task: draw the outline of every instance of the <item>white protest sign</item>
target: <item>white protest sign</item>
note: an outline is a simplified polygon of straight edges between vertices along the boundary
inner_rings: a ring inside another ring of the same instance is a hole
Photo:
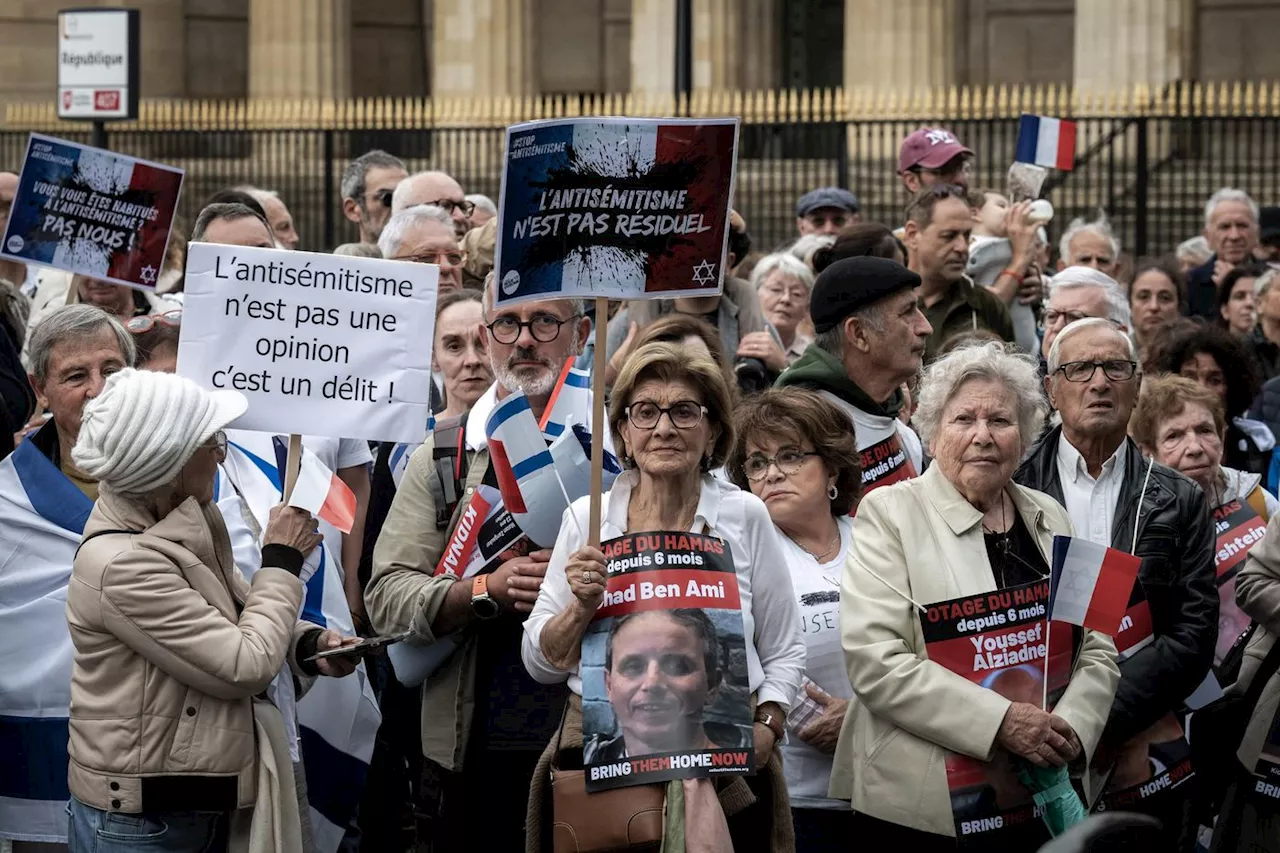
[[[249,410],[231,426],[242,429],[398,442],[423,442],[430,416],[431,356],[439,269],[434,265],[192,242],[187,255],[184,312],[178,354],[178,373],[209,389],[240,390],[249,399]]]

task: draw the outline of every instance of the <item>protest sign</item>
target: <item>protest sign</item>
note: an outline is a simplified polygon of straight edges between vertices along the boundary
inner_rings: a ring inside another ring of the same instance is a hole
[[[722,539],[684,532],[654,532],[617,537],[602,544],[608,572],[605,598],[583,640],[581,656],[585,783],[589,792],[678,779],[749,773],[753,765],[753,729],[740,598],[732,556]]]
[[[920,618],[928,659],[970,681],[1010,699],[1044,708],[1046,693],[1051,708],[1069,683],[1073,654],[1073,628],[1062,623],[1050,633],[1048,614],[1050,583],[1046,580],[929,605]],[[1019,778],[1016,756],[998,749],[989,763],[959,754],[949,754],[946,759],[947,780],[960,849],[989,851],[995,849],[1033,849],[1049,837],[1031,793]]]
[[[729,206],[735,180],[738,119],[583,118],[532,122],[508,127],[495,265],[498,304],[553,298],[606,297],[617,299],[667,298],[719,294],[725,270]]]
[[[505,553],[521,544],[524,535],[510,513],[505,507],[499,489],[481,484],[474,492],[457,523],[435,570],[436,575],[448,574],[464,579],[496,569]]]
[[[1246,500],[1232,500],[1214,510],[1215,533],[1217,537],[1215,553],[1216,580],[1220,601],[1218,638],[1215,649],[1214,667],[1220,666],[1228,652],[1250,625],[1252,620],[1236,604],[1235,590],[1237,577],[1249,550],[1261,539],[1266,530],[1266,523]]]
[[[438,277],[437,266],[384,260],[198,243],[189,246],[185,285],[185,309],[178,351],[178,372],[208,389],[234,389],[246,394],[250,408],[233,426],[241,429],[401,442],[423,442],[430,417],[431,351]]]
[[[891,427],[888,435],[881,440],[859,450],[861,477],[863,492],[916,477],[917,473],[914,465],[899,437],[896,430]]]
[[[0,247],[0,257],[43,265],[138,289],[153,290],[162,270],[173,216],[178,202],[184,173],[181,169],[38,134],[30,134],[18,187]]]

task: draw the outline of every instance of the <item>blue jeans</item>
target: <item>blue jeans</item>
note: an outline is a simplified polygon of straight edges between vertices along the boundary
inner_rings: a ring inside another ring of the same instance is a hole
[[[126,853],[130,851],[151,851],[169,853],[220,853],[228,848],[229,814],[225,812],[164,812],[141,814],[124,814],[101,811],[72,798],[68,804],[70,853]]]

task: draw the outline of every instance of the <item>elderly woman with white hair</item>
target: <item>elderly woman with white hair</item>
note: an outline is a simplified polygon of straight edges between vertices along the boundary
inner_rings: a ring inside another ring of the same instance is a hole
[[[803,332],[802,328],[809,325],[809,300],[815,277],[811,269],[789,253],[776,253],[765,256],[754,267],[750,281],[757,294],[765,319],[773,325],[781,341],[785,363],[765,361],[766,365],[775,372],[779,372],[799,359],[814,337]],[[777,352],[775,346],[769,351]]]
[[[226,526],[213,501],[217,470],[227,448],[222,428],[246,411],[247,401],[238,391],[206,392],[187,379],[170,374],[124,369],[110,375],[101,394],[86,404],[72,458],[78,470],[98,481],[100,490],[74,563],[65,607],[74,649],[69,725],[70,850],[74,853],[110,853],[128,850],[213,852],[245,837],[255,850],[300,851],[300,823],[284,724],[278,709],[254,699],[279,677],[350,674],[356,659],[342,656],[306,661],[318,651],[335,649],[352,640],[298,619],[304,592],[300,577],[305,557],[321,542],[316,520],[300,509],[276,506],[263,533],[262,566],[248,583],[237,571]],[[259,846],[264,832],[275,840],[269,847]]]
[[[854,521],[853,544],[842,577],[840,626],[846,663],[856,700],[850,703],[837,748],[830,795],[851,800],[860,840],[874,847],[893,844],[904,850],[956,850],[956,835],[996,825],[992,818],[1030,798],[1018,780],[1027,767],[1084,769],[1102,732],[1119,676],[1113,643],[1095,632],[1063,627],[1048,653],[1044,619],[1027,626],[1023,641],[1039,630],[1041,639],[1016,647],[1017,636],[999,631],[1007,619],[1026,617],[1003,606],[971,609],[967,601],[1009,597],[1025,604],[1046,593],[1054,536],[1072,533],[1067,511],[1044,494],[1016,485],[1011,478],[1024,452],[1039,433],[1047,410],[1034,361],[993,342],[960,348],[933,362],[923,378],[915,420],[934,462],[922,477],[874,490],[863,498]],[[1049,836],[1042,822],[1030,818],[983,837],[981,850],[1035,850]],[[951,658],[934,642],[926,643],[926,623],[953,631]],[[966,658],[974,671],[960,673],[956,660]],[[987,642],[1009,654],[985,655]],[[964,823],[966,810],[978,823]]]

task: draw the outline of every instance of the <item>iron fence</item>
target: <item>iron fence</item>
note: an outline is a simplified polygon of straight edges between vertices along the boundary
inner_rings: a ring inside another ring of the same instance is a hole
[[[1201,231],[1203,202],[1219,186],[1239,186],[1263,204],[1280,202],[1280,111],[1255,116],[1137,115],[1091,116],[1079,120],[1076,169],[1054,175],[1048,195],[1058,211],[1050,230],[1054,241],[1072,217],[1107,212],[1126,251],[1136,255],[1163,253]],[[377,146],[404,158],[411,169],[441,168],[453,174],[466,190],[499,198],[504,131],[500,125],[412,128],[359,128],[125,129],[108,131],[111,149],[185,168],[187,174],[180,209],[188,224],[213,191],[246,182],[278,191],[292,213],[305,250],[325,251],[356,238],[356,229],[341,213],[339,182],[344,165],[354,156]],[[895,173],[898,142],[920,126],[945,125],[978,154],[970,186],[1001,188],[1016,145],[1018,119],[1010,117],[857,119],[834,121],[746,121],[742,128],[734,206],[745,215],[757,247],[767,250],[794,236],[794,201],[805,191],[823,185],[844,186],[859,195],[864,219],[898,224],[907,195]],[[0,168],[17,169],[26,144],[27,130],[0,129]],[[87,131],[61,132],[46,126],[41,131],[88,143]]]

